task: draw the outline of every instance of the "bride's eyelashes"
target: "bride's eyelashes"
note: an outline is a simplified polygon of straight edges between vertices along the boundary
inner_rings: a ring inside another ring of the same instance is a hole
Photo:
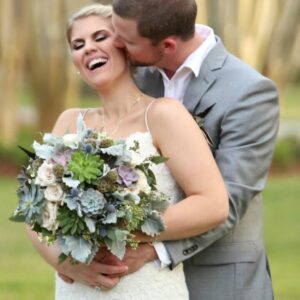
[[[98,32],[94,34],[93,35],[93,40],[96,42],[101,42],[105,40],[110,36],[109,33]],[[72,50],[78,50],[82,49],[85,45],[85,41],[83,39],[79,39],[72,42],[71,46]]]

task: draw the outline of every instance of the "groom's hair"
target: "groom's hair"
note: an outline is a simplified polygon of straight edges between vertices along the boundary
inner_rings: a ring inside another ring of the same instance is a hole
[[[114,12],[120,17],[136,21],[137,25],[137,29],[140,36],[148,38],[155,44],[156,44],[165,38],[172,35],[179,37],[184,41],[188,40],[193,37],[195,30],[195,23],[197,12],[197,6],[195,0],[113,0],[113,4],[112,4]]]

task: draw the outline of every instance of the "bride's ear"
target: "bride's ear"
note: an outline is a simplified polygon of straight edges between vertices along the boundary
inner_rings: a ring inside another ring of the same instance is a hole
[[[168,37],[163,40],[164,53],[170,55],[168,54],[172,54],[177,50],[178,44],[177,38],[173,37]]]

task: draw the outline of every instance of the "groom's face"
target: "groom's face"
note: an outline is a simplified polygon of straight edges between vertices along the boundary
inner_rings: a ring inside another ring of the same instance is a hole
[[[163,58],[163,47],[159,44],[154,46],[150,39],[140,36],[137,30],[137,26],[135,21],[122,18],[114,13],[112,17],[112,22],[115,32],[115,47],[121,48],[125,50],[130,61],[132,65],[137,66],[159,66]]]

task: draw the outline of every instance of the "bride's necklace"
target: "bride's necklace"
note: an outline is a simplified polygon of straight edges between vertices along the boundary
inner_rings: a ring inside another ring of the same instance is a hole
[[[129,114],[132,110],[135,105],[139,103],[142,98],[143,94],[140,94],[136,99],[131,105],[124,115],[118,118],[116,127],[111,131],[110,136],[114,136],[115,133],[119,130],[121,123]],[[102,118],[102,123],[103,125],[101,131],[108,133],[106,127],[104,111],[103,109]]]

